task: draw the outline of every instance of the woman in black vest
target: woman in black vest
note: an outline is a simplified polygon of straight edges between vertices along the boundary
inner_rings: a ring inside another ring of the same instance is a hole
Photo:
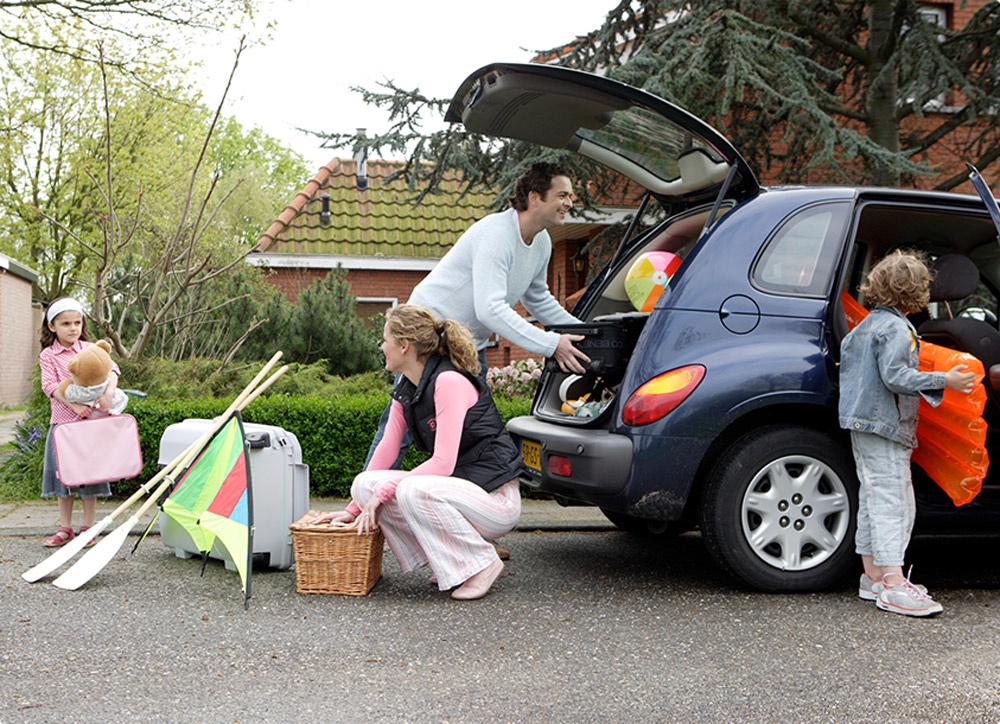
[[[468,601],[485,595],[504,568],[490,541],[512,529],[520,516],[519,453],[505,428],[487,385],[477,376],[480,364],[470,331],[454,320],[436,320],[428,309],[413,305],[402,305],[387,311],[382,350],[386,357],[386,369],[402,375],[393,392],[389,422],[367,470],[356,477],[352,489],[352,501],[346,510],[319,519],[349,522],[357,520],[360,532],[368,530],[378,522],[404,573],[429,565],[440,591],[452,589],[451,597]],[[417,448],[432,454],[429,459],[411,471],[392,470],[404,432],[409,431]]]

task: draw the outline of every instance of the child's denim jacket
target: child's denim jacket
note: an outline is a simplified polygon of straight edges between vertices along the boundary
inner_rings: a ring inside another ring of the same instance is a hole
[[[936,407],[942,401],[945,384],[945,372],[920,372],[918,367],[919,339],[914,328],[901,312],[891,307],[878,306],[841,342],[839,420],[841,427],[848,430],[873,433],[912,448],[917,446],[916,430],[920,396]]]

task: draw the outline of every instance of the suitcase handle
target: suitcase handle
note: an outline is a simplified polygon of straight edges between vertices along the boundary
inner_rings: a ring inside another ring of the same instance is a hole
[[[245,437],[250,448],[253,449],[260,449],[270,447],[270,433],[263,431],[255,432],[250,433],[245,433]]]

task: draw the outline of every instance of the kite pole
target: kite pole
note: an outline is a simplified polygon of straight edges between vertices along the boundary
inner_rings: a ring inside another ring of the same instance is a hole
[[[52,583],[58,587],[68,590],[75,590],[88,581],[105,567],[116,554],[133,528],[138,524],[139,520],[161,495],[176,482],[170,474],[142,506],[124,523],[106,536]],[[283,374],[289,368],[286,364],[246,397],[239,409],[247,406]],[[200,451],[200,447],[184,457],[183,461],[174,468],[174,472],[185,469]],[[228,418],[220,418],[212,434],[227,421]],[[210,437],[201,442],[203,447]]]
[[[274,366],[283,354],[279,350],[235,399],[216,424],[207,432],[166,465],[117,508],[89,529],[61,547],[37,565],[22,574],[22,578],[28,582],[35,582],[55,571],[81,551],[102,532],[110,526],[113,520],[124,512],[143,496],[149,492],[153,485],[171,473],[190,456],[200,449],[234,411],[243,409],[250,401],[249,396],[255,391],[255,387]],[[270,380],[266,383],[268,387],[274,380]]]

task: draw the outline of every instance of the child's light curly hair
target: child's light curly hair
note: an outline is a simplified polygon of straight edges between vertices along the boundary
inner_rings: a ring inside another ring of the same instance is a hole
[[[869,272],[866,281],[860,289],[868,306],[882,305],[896,308],[908,314],[925,308],[930,300],[929,286],[933,276],[927,255],[918,251],[897,249],[879,260]]]

